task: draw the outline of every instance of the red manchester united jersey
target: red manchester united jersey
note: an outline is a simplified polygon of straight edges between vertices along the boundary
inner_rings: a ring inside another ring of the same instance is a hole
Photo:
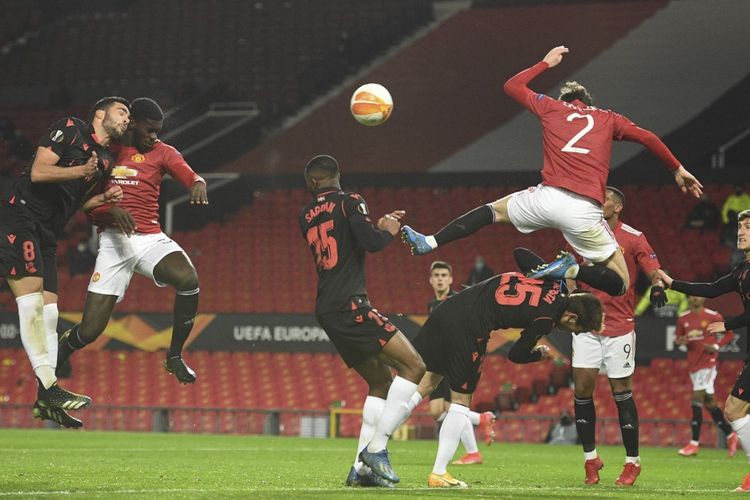
[[[613,232],[625,258],[629,274],[630,284],[625,294],[620,296],[612,296],[602,291],[586,287],[599,298],[603,305],[605,314],[604,329],[602,336],[615,337],[627,334],[634,330],[635,287],[639,267],[645,274],[661,267],[656,255],[643,233],[619,221]]]
[[[705,308],[699,312],[686,311],[678,317],[675,334],[677,338],[687,337],[688,361],[688,369],[692,372],[715,366],[719,352],[705,352],[705,346],[715,344],[721,346],[730,342],[734,336],[733,331],[727,331],[720,340],[706,331],[709,324],[715,322],[723,322],[722,314],[710,309]]]
[[[679,167],[679,162],[659,139],[652,133],[638,127],[629,119],[615,112],[585,105],[582,101],[564,102],[530,90],[526,84],[549,67],[545,62],[541,62],[508,80],[504,87],[507,93],[539,118],[542,127],[544,156],[542,177],[545,184],[562,188],[595,200],[603,205],[611,157],[612,142],[624,140],[642,143],[673,170]]]
[[[132,146],[116,145],[112,148],[117,158],[115,165],[111,172],[108,186],[119,185],[124,192],[123,198],[117,205],[129,212],[135,221],[135,230],[139,233],[157,233],[161,231],[159,220],[159,203],[160,185],[165,174],[169,174],[189,189],[197,181],[206,182],[194,172],[175,148],[158,140],[150,151],[142,153]],[[100,227],[112,227],[112,221],[107,212],[111,205],[105,205],[92,211],[94,222]]]

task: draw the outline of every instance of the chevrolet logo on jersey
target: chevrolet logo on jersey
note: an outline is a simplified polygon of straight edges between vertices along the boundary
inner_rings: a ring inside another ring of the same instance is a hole
[[[116,166],[112,169],[111,176],[117,179],[126,179],[129,177],[133,177],[138,175],[138,170],[125,166]]]

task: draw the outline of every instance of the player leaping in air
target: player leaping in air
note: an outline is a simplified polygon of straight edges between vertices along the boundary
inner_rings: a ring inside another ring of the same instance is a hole
[[[158,140],[157,135],[161,129],[164,117],[161,109],[155,101],[147,98],[138,98],[131,103],[131,116],[132,126],[113,150],[117,155],[117,165],[112,170],[108,185],[121,187],[125,194],[120,204],[107,204],[94,208],[91,213],[100,230],[100,246],[93,275],[90,282],[81,322],[64,333],[59,342],[57,366],[59,370],[73,353],[96,340],[106,328],[116,302],[122,300],[134,272],[150,277],[159,288],[170,285],[176,290],[172,336],[164,367],[182,383],[193,383],[197,375],[182,360],[182,349],[192,328],[197,310],[199,294],[199,284],[196,270],[180,246],[161,231],[158,210],[160,185],[164,175],[169,174],[190,190],[190,203],[208,205],[205,181],[193,171],[176,149]]]
[[[512,77],[504,85],[505,92],[538,117],[542,125],[544,152],[541,184],[509,195],[489,204],[478,207],[454,220],[434,235],[426,236],[407,226],[402,227],[402,237],[415,255],[426,254],[439,246],[470,235],[485,226],[494,223],[512,223],[520,232],[527,233],[546,228],[558,228],[577,253],[596,265],[579,267],[572,256],[567,253],[533,273],[531,277],[574,278],[613,295],[622,295],[627,290],[629,279],[625,260],[602,213],[611,154],[612,140],[623,140],[642,143],[674,173],[675,181],[682,191],[697,197],[702,193],[702,184],[687,171],[655,134],[639,127],[625,117],[612,111],[595,108],[587,89],[576,82],[565,82],[558,100],[530,90],[526,85],[544,71],[559,64],[569,49],[560,45],[549,51],[542,61]]]

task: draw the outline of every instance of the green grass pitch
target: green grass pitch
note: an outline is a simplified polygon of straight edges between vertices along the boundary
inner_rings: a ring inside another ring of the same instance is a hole
[[[596,486],[583,486],[582,454],[579,447],[497,443],[489,448],[479,445],[486,462],[481,465],[448,467],[453,474],[469,483],[470,490],[450,491],[426,489],[426,480],[435,456],[437,441],[393,442],[390,446],[392,461],[402,480],[396,490],[351,489],[342,486],[354,455],[355,440],[306,439],[286,437],[84,432],[49,430],[0,430],[0,498],[223,498],[371,498],[385,496],[389,498],[644,498],[717,498],[730,495],[749,468],[743,452],[730,461],[723,451],[705,449],[695,458],[679,457],[676,449],[641,448],[643,471],[634,488],[622,489],[612,485],[622,466],[625,451],[619,447],[603,447],[599,450],[606,466],[601,472],[602,482]]]

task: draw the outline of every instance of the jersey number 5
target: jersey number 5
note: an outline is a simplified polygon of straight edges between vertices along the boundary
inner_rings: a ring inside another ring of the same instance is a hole
[[[327,233],[334,229],[334,220],[329,220],[311,228],[307,231],[306,238],[308,243],[313,249],[315,253],[316,261],[317,266],[327,270],[336,266],[338,260],[337,247],[337,243],[335,239]]]
[[[570,122],[576,119],[586,119],[587,123],[585,127],[566,143],[561,150],[564,152],[586,154],[590,152],[590,149],[573,146],[576,143],[594,127],[594,118],[590,115],[582,115],[578,113],[573,113],[567,116],[566,120]]]
[[[534,307],[538,306],[542,292],[540,285],[544,282],[541,280],[527,278],[522,276],[505,274],[502,277],[498,287],[495,293],[496,302],[501,305],[515,306],[527,302],[530,306]]]

